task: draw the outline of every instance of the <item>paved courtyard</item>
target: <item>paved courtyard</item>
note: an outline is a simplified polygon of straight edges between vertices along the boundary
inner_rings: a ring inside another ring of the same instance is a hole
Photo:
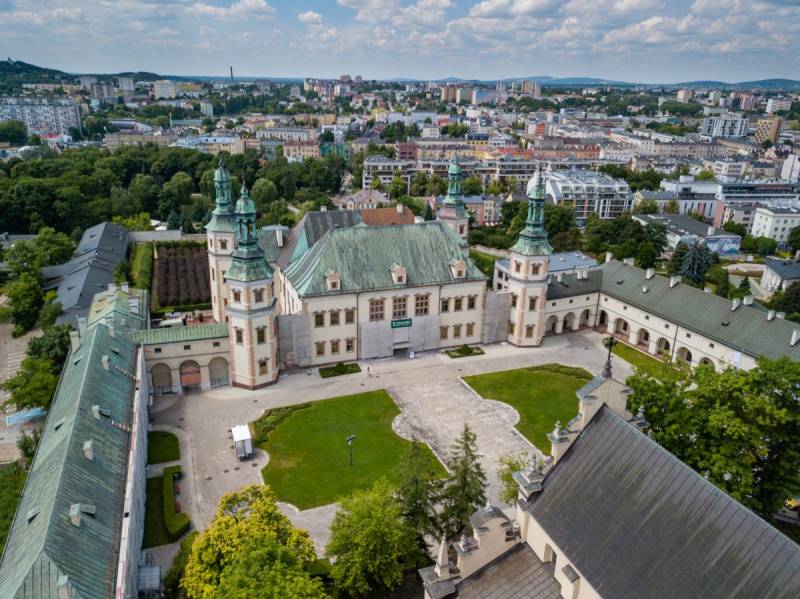
[[[499,488],[496,475],[497,456],[506,451],[534,451],[533,446],[514,429],[518,416],[507,404],[479,399],[460,379],[464,376],[552,362],[582,367],[593,374],[601,372],[606,353],[601,344],[602,336],[591,331],[545,338],[540,348],[520,349],[505,344],[485,347],[485,355],[454,360],[440,353],[427,354],[413,359],[391,359],[368,362],[370,372],[322,380],[316,373],[284,375],[275,386],[252,392],[234,388],[218,389],[174,399],[159,400],[153,410],[154,422],[162,430],[178,429],[185,477],[181,494],[192,493],[192,498],[182,498],[196,527],[203,528],[211,522],[219,497],[250,483],[261,483],[260,471],[269,458],[259,451],[254,460],[238,462],[233,454],[230,426],[254,420],[266,409],[372,390],[387,389],[402,411],[394,423],[395,430],[404,437],[414,436],[427,443],[440,458],[444,458],[450,445],[467,422],[476,431],[478,446],[489,483],[488,496],[492,502],[498,503]],[[296,526],[309,530],[320,554],[327,540],[329,527],[336,510],[336,504],[303,511],[288,505],[281,506]],[[632,370],[627,363],[613,356],[614,376],[623,380]]]

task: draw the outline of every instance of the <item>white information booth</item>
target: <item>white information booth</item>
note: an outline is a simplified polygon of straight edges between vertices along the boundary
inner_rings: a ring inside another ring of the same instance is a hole
[[[241,460],[251,457],[253,454],[253,448],[252,437],[248,425],[238,425],[231,428],[236,456],[240,460]]]

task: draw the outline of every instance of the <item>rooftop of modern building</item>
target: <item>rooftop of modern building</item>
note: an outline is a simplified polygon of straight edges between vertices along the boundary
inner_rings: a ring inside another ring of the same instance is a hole
[[[770,270],[776,273],[780,278],[785,280],[800,279],[800,260],[794,259],[783,259],[771,257],[767,257],[765,260],[765,267]]]
[[[740,238],[737,234],[727,232],[721,229],[716,229],[714,226],[684,214],[638,214],[633,217],[644,224],[659,224],[665,226],[668,232],[680,236],[684,236],[691,235],[699,238],[720,237]]]
[[[757,211],[769,213],[773,215],[782,216],[789,216],[800,217],[800,207],[796,208],[792,207],[764,206],[760,206]]]

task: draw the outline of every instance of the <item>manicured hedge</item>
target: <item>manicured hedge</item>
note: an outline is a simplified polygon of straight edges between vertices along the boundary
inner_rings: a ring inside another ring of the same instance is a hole
[[[163,474],[164,521],[171,542],[173,542],[179,539],[190,527],[190,521],[187,513],[176,513],[173,474],[181,472],[180,466],[173,466],[164,469]]]
[[[322,378],[326,378],[348,374],[361,372],[360,366],[356,363],[346,363],[340,362],[335,365],[336,366],[320,368],[319,373]]]
[[[475,347],[465,344],[453,350],[446,351],[447,355],[452,358],[458,358],[471,356],[482,355],[485,353],[481,347]]]

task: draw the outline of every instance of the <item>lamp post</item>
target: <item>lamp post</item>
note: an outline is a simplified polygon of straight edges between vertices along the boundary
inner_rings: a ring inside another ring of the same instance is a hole
[[[349,465],[352,466],[353,464],[353,451],[352,449],[353,441],[357,435],[353,434],[347,437],[347,441],[349,448]]]

